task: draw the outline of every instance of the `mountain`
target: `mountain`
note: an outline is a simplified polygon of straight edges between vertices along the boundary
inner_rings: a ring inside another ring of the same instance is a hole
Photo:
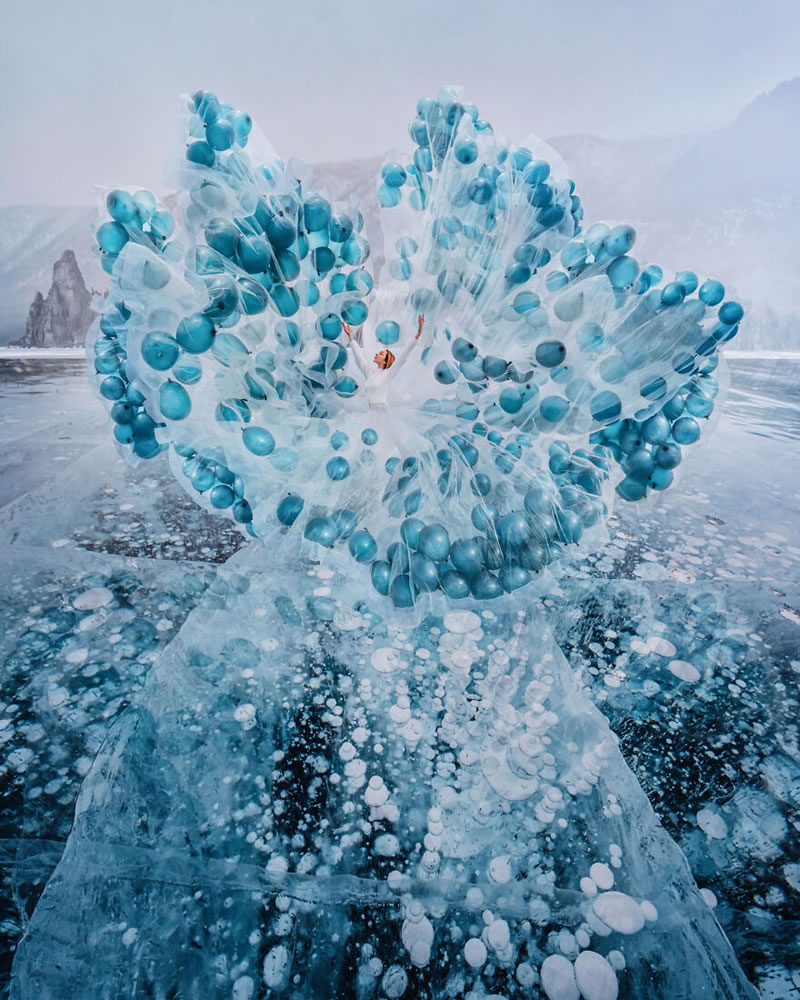
[[[28,315],[24,336],[16,342],[17,346],[42,348],[82,346],[88,329],[94,317],[90,305],[92,296],[86,286],[73,250],[66,249],[53,266],[52,284],[46,297],[37,291]]]
[[[0,209],[0,298],[2,302],[0,313],[0,344],[17,340],[24,330],[27,315],[37,292],[45,292],[50,287],[54,262],[69,248],[73,251],[80,271],[90,287],[105,287],[104,275],[91,257],[90,248],[93,240],[96,212],[93,207],[29,206],[13,206]]]

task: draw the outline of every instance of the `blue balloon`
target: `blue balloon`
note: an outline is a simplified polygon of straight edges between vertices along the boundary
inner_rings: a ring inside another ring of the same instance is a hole
[[[191,402],[188,392],[181,384],[171,381],[166,381],[159,389],[159,406],[161,414],[170,420],[183,420],[189,415],[191,408]]]

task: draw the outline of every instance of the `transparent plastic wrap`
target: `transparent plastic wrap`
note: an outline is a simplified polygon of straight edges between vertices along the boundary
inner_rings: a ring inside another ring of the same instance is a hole
[[[184,140],[174,168],[182,225],[146,191],[108,193],[110,220],[97,231],[101,257],[112,287],[91,341],[99,391],[108,401],[116,437],[126,454],[145,459],[171,446],[174,472],[201,503],[232,516],[252,536],[273,537],[275,531],[299,536],[319,560],[360,562],[374,589],[399,608],[498,598],[518,590],[573,547],[597,544],[615,496],[632,502],[671,486],[684,449],[698,440],[716,401],[718,349],[736,334],[742,310],[718,281],[683,271],[666,283],[657,265],[640,266],[631,254],[636,234],[630,226],[583,225],[583,206],[558,157],[536,140],[508,147],[452,87],[422,101],[410,128],[415,154],[386,163],[377,182],[387,260],[381,289],[374,290],[362,215],[315,192],[309,169],[281,161],[245,115],[202,91],[185,100]]]

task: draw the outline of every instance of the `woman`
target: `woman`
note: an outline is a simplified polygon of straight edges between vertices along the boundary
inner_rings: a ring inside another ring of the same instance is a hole
[[[420,314],[418,318],[418,330],[415,338],[401,349],[397,356],[386,347],[374,355],[373,361],[377,368],[370,368],[364,355],[362,347],[354,337],[349,325],[343,322],[343,327],[349,339],[354,358],[366,380],[363,388],[371,406],[386,406],[388,402],[387,397],[390,380],[383,373],[388,369],[396,365],[395,373],[409,357],[421,335],[424,324],[424,315]]]

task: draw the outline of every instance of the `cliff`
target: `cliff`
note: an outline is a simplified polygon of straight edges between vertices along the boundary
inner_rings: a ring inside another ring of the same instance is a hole
[[[62,347],[81,346],[94,315],[90,307],[91,295],[86,286],[74,253],[69,249],[64,251],[53,267],[53,278],[51,287],[46,297],[37,292],[27,317],[25,335],[16,343],[19,347]]]

